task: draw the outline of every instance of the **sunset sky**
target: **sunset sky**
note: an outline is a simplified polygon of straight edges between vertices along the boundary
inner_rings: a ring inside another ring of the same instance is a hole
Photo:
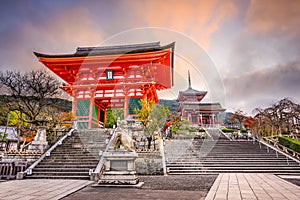
[[[60,1],[38,0],[2,0],[0,7],[0,69],[27,70],[41,68],[42,65],[33,54],[33,51],[50,54],[74,53],[77,47],[161,41],[162,45],[175,40],[175,87],[170,91],[158,94],[163,98],[176,99],[179,90],[187,89],[187,69],[191,70],[192,82],[192,87],[198,90],[206,90],[212,94],[222,94],[214,97],[207,96],[206,101],[220,101],[223,107],[230,111],[241,109],[250,114],[255,107],[264,108],[285,97],[289,97],[300,104],[300,0],[294,0],[187,0],[86,0],[64,0]]]

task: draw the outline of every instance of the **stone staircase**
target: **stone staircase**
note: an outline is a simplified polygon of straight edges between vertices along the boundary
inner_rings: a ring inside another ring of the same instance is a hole
[[[219,128],[205,128],[206,133],[207,133],[210,138],[210,140],[228,140],[228,137],[225,136]]]
[[[231,141],[220,135],[219,139],[216,140],[218,132],[215,129],[212,134],[211,133],[213,140],[172,140],[167,143],[165,147],[166,166],[169,174],[202,174],[233,173],[263,173],[286,174],[300,174],[300,164],[290,159],[289,159],[264,145],[251,141],[243,140],[235,141]]]
[[[34,178],[61,179],[90,179],[89,172],[90,169],[94,169],[97,165],[99,160],[99,151],[103,151],[105,148],[105,140],[108,136],[108,132],[102,129],[92,129],[90,130],[81,130],[77,132],[73,132],[71,136],[66,138],[61,145],[54,150],[49,157],[45,157],[32,171],[32,175],[25,177],[28,178]]]

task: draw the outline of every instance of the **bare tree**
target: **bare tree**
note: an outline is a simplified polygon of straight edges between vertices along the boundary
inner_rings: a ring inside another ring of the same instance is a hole
[[[260,126],[260,134],[264,135],[264,136],[281,134],[282,132],[295,133],[299,133],[300,129],[300,105],[296,104],[292,100],[288,98],[284,98],[270,107],[263,109],[258,108],[254,109],[254,113],[257,113],[254,120],[258,122],[253,124],[252,130],[257,132],[258,128],[254,126]]]
[[[6,94],[10,96],[9,100],[15,102],[14,104],[11,104],[11,110],[18,110],[26,115],[26,122],[37,125],[41,125],[44,120],[41,114],[48,106],[54,105],[57,101],[57,97],[61,94],[60,87],[60,82],[56,79],[43,70],[36,71],[32,71],[24,73],[13,71],[0,72],[0,84],[5,87]]]
[[[239,109],[235,111],[232,117],[233,117],[233,119],[237,120],[239,124],[239,129],[242,129],[244,125],[244,123],[243,123],[246,118],[246,113]]]

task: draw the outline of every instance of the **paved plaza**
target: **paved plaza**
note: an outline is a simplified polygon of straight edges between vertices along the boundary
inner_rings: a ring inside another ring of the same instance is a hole
[[[226,174],[220,174],[211,188],[205,200],[239,200],[243,199],[276,200],[293,200],[300,199],[300,187],[295,185],[280,178],[274,175],[270,174],[241,174],[230,173]]]
[[[4,182],[0,182],[0,200],[11,200],[15,199],[26,200],[44,200],[49,199],[53,200],[60,199],[74,192],[79,190],[92,183],[94,181],[78,180],[70,180],[48,179],[26,179],[22,180],[13,180]]]
[[[146,187],[147,182],[144,189],[104,188],[93,188],[90,186],[95,182],[80,180],[37,179],[23,180],[16,180],[0,182],[0,200],[17,199],[25,200],[30,199],[83,199],[98,199],[102,197],[108,200],[111,199],[193,199],[220,200],[251,199],[266,200],[270,199],[277,200],[293,200],[300,199],[300,187],[271,174],[260,174],[224,173],[219,175],[205,198],[205,194],[199,191],[173,190],[152,190]],[[299,179],[300,177],[294,175],[293,179]],[[282,178],[290,178],[286,176]]]

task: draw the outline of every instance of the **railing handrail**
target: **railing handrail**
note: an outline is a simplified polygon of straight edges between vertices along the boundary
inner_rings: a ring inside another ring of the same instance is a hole
[[[231,141],[232,141],[232,137],[231,139],[228,135],[224,133],[220,127],[218,129],[221,134]]]
[[[299,159],[300,157],[300,153],[295,151],[294,150],[287,147],[283,145],[276,141],[270,140],[272,139],[266,138],[264,136],[263,140],[266,140],[268,144],[272,145],[272,147],[273,145],[276,149],[281,150],[275,147],[277,146],[279,147],[283,150],[285,149],[288,151],[283,153],[285,153],[294,158],[294,156],[293,155],[289,155],[292,154],[289,152],[293,152],[291,153],[298,156]],[[300,161],[299,160],[295,158],[297,160],[298,160],[300,164]]]
[[[61,144],[75,129],[72,128],[71,130],[60,139],[52,146],[45,152],[44,153],[43,155],[30,166],[24,171],[26,174],[29,173],[28,175],[31,175],[32,169],[33,169],[45,158],[47,154],[51,153],[58,145],[62,145]]]
[[[21,150],[19,151],[22,151],[28,146],[33,143],[31,142],[30,142],[26,144],[21,146]]]
[[[253,139],[264,145],[283,155],[288,158],[289,158],[294,161],[298,163],[299,164],[300,164],[300,160],[299,160],[284,152],[278,149],[272,145],[269,144],[261,140],[255,139]]]
[[[4,178],[9,179],[15,179],[20,171],[23,171],[27,166],[27,162],[25,161],[0,161],[0,179]]]
[[[202,127],[205,132],[210,138],[212,140],[214,140],[212,136],[210,134],[209,132],[208,134],[207,127]]]
[[[92,173],[90,178],[92,179],[90,180],[99,181],[97,180],[101,177],[99,177],[102,172],[104,165],[104,159],[103,154],[108,151],[109,147],[111,146],[113,141],[114,141],[116,128],[114,130],[113,128],[113,133],[107,145],[106,146],[105,150],[103,151],[100,159],[95,169]]]

